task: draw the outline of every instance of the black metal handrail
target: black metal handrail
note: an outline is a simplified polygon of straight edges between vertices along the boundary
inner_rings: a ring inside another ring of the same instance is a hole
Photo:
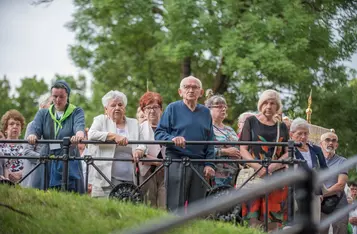
[[[302,196],[307,201],[311,200],[312,192],[316,186],[320,186],[324,181],[345,171],[353,167],[357,164],[357,155],[336,168],[320,172],[315,179],[314,172],[297,170],[279,177],[280,173],[272,176],[266,180],[264,184],[260,184],[248,190],[243,189],[238,192],[234,192],[219,200],[214,201],[210,199],[189,205],[194,211],[182,216],[165,219],[165,223],[159,223],[154,226],[147,226],[140,229],[136,229],[137,233],[155,233],[175,227],[183,223],[214,211],[223,210],[243,201],[252,199],[252,198],[266,194],[270,191],[288,184],[299,182],[303,185],[302,187],[305,191]],[[263,165],[267,163],[279,163],[292,164],[304,162],[304,160],[297,160],[293,158],[294,148],[302,144],[290,141],[280,143],[268,142],[245,142],[187,141],[186,144],[198,145],[202,144],[213,145],[276,145],[288,147],[289,159],[283,160],[243,160],[239,159],[233,160],[226,160],[218,159],[214,160],[206,159],[190,159],[190,162],[215,162],[219,163],[223,162],[240,163],[259,163]],[[323,220],[320,225],[316,225],[312,222],[311,211],[311,204],[306,202],[299,208],[302,211],[297,220],[301,220],[301,225],[297,224],[288,229],[276,233],[280,234],[285,233],[316,233],[317,230],[321,230],[325,228],[330,224],[338,220],[357,207],[357,204],[347,206],[330,215],[327,219]],[[121,159],[94,157],[73,157],[69,155],[69,147],[71,143],[68,137],[61,140],[38,140],[37,144],[46,143],[61,143],[64,151],[63,156],[49,157],[51,156],[37,157],[0,156],[2,158],[40,159],[40,164],[48,160],[60,160],[64,161],[64,171],[62,181],[62,188],[66,191],[68,183],[68,163],[70,160],[101,161],[133,161],[130,159]],[[129,141],[129,144],[155,144],[172,145],[173,141]],[[80,143],[89,144],[115,144],[115,142],[83,141]],[[0,140],[0,142],[7,143],[29,143],[25,140]],[[165,163],[165,159],[141,159],[142,162],[156,162],[160,161]],[[182,160],[176,159],[170,159],[170,162],[182,162]],[[289,194],[293,190],[289,186]]]
[[[186,141],[185,144],[190,145],[255,145],[278,146],[289,146],[289,142],[264,142],[242,141],[190,141]],[[174,143],[173,141],[153,140],[150,141],[146,140],[129,140],[127,145],[135,144],[139,144],[147,145],[154,144],[169,145],[173,145]],[[116,142],[112,141],[99,141],[87,140],[83,140],[79,142],[81,143],[79,144],[116,144]],[[64,140],[45,140],[41,139],[36,141],[37,144],[41,144],[46,143],[46,144],[53,143],[63,143],[63,142],[66,138],[65,136]],[[19,140],[2,139],[1,138],[0,143],[23,143],[28,144],[28,140]],[[301,142],[294,142],[294,147],[298,147],[301,146]]]
[[[208,198],[204,200],[198,201],[190,205],[191,207],[186,214],[184,209],[182,209],[177,213],[181,216],[176,216],[164,218],[161,217],[146,224],[140,224],[140,227],[135,229],[124,231],[127,234],[151,234],[160,233],[167,231],[180,225],[193,220],[210,214],[218,211],[223,211],[228,208],[232,207],[239,203],[264,195],[266,193],[282,187],[282,186],[308,179],[308,174],[303,171],[300,168],[299,170],[293,171],[288,175],[282,173],[278,173],[265,180],[263,184],[255,185],[248,189],[243,189],[239,191],[233,190],[230,194],[222,195],[219,200]],[[119,232],[123,234],[123,231]]]

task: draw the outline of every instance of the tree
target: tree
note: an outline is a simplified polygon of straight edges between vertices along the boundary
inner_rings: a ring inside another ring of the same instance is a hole
[[[14,98],[14,106],[23,114],[25,118],[27,123],[32,121],[35,115],[38,110],[39,103],[38,102],[38,98],[43,94],[49,92],[49,88],[43,78],[39,80],[36,76],[31,77],[26,77],[21,79],[21,85],[14,90],[16,90],[16,94]]]
[[[106,83],[106,87],[96,86],[95,97],[104,94],[109,87],[123,90],[129,97],[129,113],[133,115],[139,97],[146,89],[148,82],[150,89],[162,93],[167,103],[177,99],[176,91],[180,78],[191,73],[201,78],[206,88],[211,88],[226,96],[231,107],[229,122],[233,122],[240,112],[255,108],[258,92],[269,87],[273,87],[285,95],[287,106],[294,110],[305,102],[311,86],[322,87],[326,84],[346,83],[348,74],[339,61],[349,58],[356,49],[355,31],[356,27],[352,22],[356,19],[356,15],[351,13],[357,7],[348,1],[324,1],[319,5],[305,1],[254,1],[219,0],[151,1],[139,0],[135,1],[125,0],[112,1],[108,0],[97,1],[75,0],[76,11],[73,21],[67,26],[76,33],[77,43],[71,47],[71,55],[74,61],[79,67],[89,69],[94,75],[96,85]],[[341,33],[338,39],[336,33]]]
[[[10,94],[11,90],[10,83],[8,79],[7,79],[5,75],[0,81],[0,96],[1,104],[0,111],[1,117],[7,111],[14,108],[14,102],[12,98],[11,97],[12,95]]]

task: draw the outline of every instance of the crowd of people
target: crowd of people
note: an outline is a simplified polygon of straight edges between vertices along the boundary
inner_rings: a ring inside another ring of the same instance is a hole
[[[88,172],[91,196],[97,198],[107,198],[114,186],[124,183],[138,184],[144,181],[155,172],[156,173],[142,188],[145,202],[151,206],[175,212],[183,206],[190,208],[189,204],[205,197],[207,189],[196,171],[210,182],[213,187],[222,186],[235,186],[238,175],[243,166],[238,163],[195,163],[183,173],[184,163],[171,163],[167,179],[163,169],[159,170],[162,162],[141,162],[140,159],[162,159],[168,157],[172,159],[231,159],[260,160],[268,157],[278,161],[288,158],[287,147],[248,145],[235,146],[229,145],[188,145],[185,141],[238,141],[286,142],[290,139],[302,143],[301,147],[296,148],[295,157],[306,161],[297,166],[317,170],[339,167],[346,159],[335,152],[338,147],[338,137],[336,133],[329,132],[322,135],[320,145],[314,145],[309,140],[309,124],[302,118],[291,120],[282,117],[282,104],[279,93],[274,90],[265,90],[260,96],[257,105],[257,112],[247,112],[239,115],[237,131],[224,124],[228,108],[225,98],[220,95],[213,95],[207,98],[203,106],[197,102],[204,94],[201,81],[197,77],[190,76],[181,80],[178,90],[181,100],[169,104],[163,109],[164,100],[158,92],[146,92],[139,100],[136,118],[131,118],[126,115],[126,109],[128,102],[126,95],[119,91],[110,91],[102,97],[104,113],[95,117],[88,131],[85,128],[85,119],[83,109],[72,104],[69,100],[71,89],[65,81],[58,81],[52,86],[49,93],[39,98],[39,109],[33,121],[27,125],[25,137],[29,144],[0,143],[0,155],[20,156],[15,159],[0,158],[0,177],[26,187],[44,189],[45,181],[48,188],[60,190],[63,171],[63,162],[56,160],[41,165],[24,180],[22,178],[38,164],[38,160],[23,160],[21,156],[63,156],[63,150],[60,144],[37,144],[38,139],[62,139],[67,136],[71,138],[70,155],[77,156],[89,155],[99,157],[130,160],[124,161],[95,161],[96,165],[109,181],[104,178],[98,171],[93,169]],[[265,210],[265,197],[245,202],[242,206],[242,214],[252,227],[263,225],[264,215],[267,211],[269,220],[269,230],[274,230],[287,224],[287,203],[288,191],[287,187],[282,187],[268,194],[268,211]],[[354,201],[357,194],[357,185],[352,183],[349,195],[344,191],[348,178],[347,170],[326,182],[322,190],[313,194],[314,220],[318,222],[328,216],[321,209],[323,202],[333,195],[338,197],[337,210]],[[2,137],[6,139],[19,139],[22,131],[26,126],[24,116],[18,110],[9,110],[1,118]],[[85,193],[84,168],[80,161],[69,161],[69,190],[81,194]],[[357,234],[357,215],[352,212],[350,216],[332,224],[333,233],[347,233],[348,225],[352,225],[353,233]],[[266,169],[260,169],[257,176],[261,178],[277,173],[287,173],[286,165],[281,163],[273,163]],[[173,145],[162,145],[128,144],[128,141],[155,140],[173,141]],[[86,139],[102,142],[113,141],[117,144],[97,144],[85,146],[80,142]],[[261,165],[257,163],[248,163],[244,166],[258,170]],[[45,166],[49,173],[44,177]]]

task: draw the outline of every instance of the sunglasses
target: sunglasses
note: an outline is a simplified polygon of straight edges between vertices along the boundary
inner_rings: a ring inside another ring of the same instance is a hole
[[[328,143],[329,142],[336,143],[337,141],[337,139],[333,138],[334,139],[328,138],[327,137],[324,141]]]

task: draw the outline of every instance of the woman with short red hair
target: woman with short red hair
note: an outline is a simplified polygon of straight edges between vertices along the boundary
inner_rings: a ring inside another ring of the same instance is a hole
[[[159,93],[151,92],[146,92],[140,99],[140,107],[144,114],[146,120],[141,124],[140,129],[144,140],[154,140],[154,133],[161,117],[162,113],[162,98]],[[166,190],[164,180],[164,170],[160,170],[142,187],[145,201],[147,203],[154,207],[157,207],[165,209],[166,207]],[[149,163],[140,163],[139,166],[140,174],[139,178],[141,183],[153,173],[162,163],[160,162],[151,162]],[[158,145],[147,145],[147,152],[145,156],[148,159],[161,159],[165,157],[165,147]]]

